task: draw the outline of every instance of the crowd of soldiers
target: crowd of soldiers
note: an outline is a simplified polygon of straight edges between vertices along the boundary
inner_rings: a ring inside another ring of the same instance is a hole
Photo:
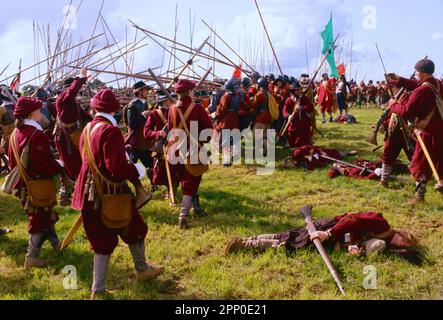
[[[183,194],[178,223],[180,228],[188,228],[191,209],[197,216],[204,215],[198,192],[204,174],[208,169],[207,164],[190,165],[186,163],[170,164],[167,158],[180,152],[168,139],[168,133],[176,129],[185,130],[188,146],[194,137],[188,132],[192,122],[197,122],[199,132],[213,128],[216,134],[200,144],[219,139],[221,148],[232,154],[232,142],[222,140],[221,130],[248,129],[260,132],[266,145],[267,129],[275,129],[282,144],[293,149],[315,144],[316,116],[315,105],[319,105],[322,123],[333,122],[333,113],[339,108],[340,114],[347,113],[350,107],[375,104],[391,111],[385,117],[382,127],[387,131],[383,160],[382,184],[387,187],[391,177],[393,163],[404,148],[411,160],[411,172],[416,181],[416,192],[413,203],[424,201],[427,183],[432,179],[433,169],[425,152],[429,153],[439,177],[443,177],[442,112],[438,103],[443,95],[442,83],[433,77],[435,66],[431,60],[423,60],[416,64],[416,80],[408,80],[393,74],[389,75],[389,82],[363,83],[348,82],[344,76],[336,79],[324,74],[321,81],[314,81],[305,74],[298,78],[272,75],[262,76],[255,72],[246,78],[215,82],[213,93],[197,88],[195,82],[185,79],[177,79],[174,92],[150,86],[141,81],[133,85],[130,104],[123,104],[111,88],[102,88],[93,94],[89,107],[80,106],[78,99],[88,80],[88,70],[82,69],[78,77],[66,79],[62,88],[56,92],[48,92],[41,88],[20,97],[6,86],[1,87],[2,160],[4,169],[17,174],[10,187],[12,194],[19,198],[29,218],[30,237],[24,268],[45,266],[39,255],[43,244],[47,239],[56,251],[62,248],[54,226],[59,218],[54,208],[57,203],[61,206],[71,206],[82,213],[82,221],[88,239],[94,252],[92,298],[113,294],[104,287],[110,258],[120,238],[129,246],[139,281],[151,280],[163,273],[164,267],[148,264],[145,254],[145,240],[148,228],[138,210],[153,196],[149,192],[143,193],[140,181],[147,175],[153,192],[163,185],[166,189],[166,199],[174,206],[178,185]],[[379,238],[389,244],[399,237],[378,214],[362,214],[364,221],[381,221],[382,227],[375,223],[359,224],[359,236],[383,234]],[[329,227],[313,236],[325,241],[331,239],[340,242],[343,234],[355,232],[354,226],[350,221],[339,233]],[[413,139],[407,122],[411,122],[428,149],[424,151],[422,144],[417,143],[412,151],[409,145]],[[248,242],[237,239],[231,242],[228,251],[249,246],[256,238]],[[266,246],[280,245],[286,242],[278,236],[266,239]],[[59,199],[56,198],[54,176],[60,176]],[[390,97],[388,88],[397,91],[405,87],[397,98]],[[443,193],[443,180],[438,179],[435,189]],[[227,168],[232,165],[232,156],[222,159]],[[128,182],[135,186],[138,194],[133,198]],[[384,245],[377,242],[375,252]],[[331,227],[343,219],[339,218]]]

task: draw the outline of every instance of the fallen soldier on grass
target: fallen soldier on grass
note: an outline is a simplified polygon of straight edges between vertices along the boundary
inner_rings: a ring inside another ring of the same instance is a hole
[[[385,252],[396,254],[412,263],[421,264],[422,260],[422,256],[418,249],[419,242],[410,232],[392,229],[387,220],[380,213],[372,212],[363,212],[361,213],[349,213],[333,218],[323,218],[313,222],[318,231],[310,235],[306,227],[275,234],[265,234],[249,238],[233,237],[225,248],[226,255],[243,250],[254,249],[263,250],[284,247],[288,250],[296,250],[309,247],[313,244],[313,239],[319,239],[328,247],[339,251],[343,249],[347,250],[350,255],[363,255],[370,256],[378,253]]]

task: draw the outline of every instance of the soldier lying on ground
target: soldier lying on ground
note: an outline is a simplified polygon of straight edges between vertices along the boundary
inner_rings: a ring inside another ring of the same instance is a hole
[[[320,239],[327,247],[334,248],[338,251],[342,249],[347,249],[351,255],[358,255],[365,254],[368,256],[385,251],[392,253],[397,254],[411,262],[418,264],[422,263],[422,257],[418,249],[418,241],[413,235],[406,231],[393,230],[382,214],[373,212],[364,212],[362,213],[349,213],[333,218],[326,218],[320,219],[314,222],[315,226],[318,231],[310,235],[306,228],[301,228],[275,234],[266,234],[244,239],[236,236],[232,238],[225,249],[225,254],[230,254],[240,250],[253,249],[265,250],[271,248],[275,248],[284,247],[289,250],[295,250],[308,247],[313,244],[312,240],[316,238]]]

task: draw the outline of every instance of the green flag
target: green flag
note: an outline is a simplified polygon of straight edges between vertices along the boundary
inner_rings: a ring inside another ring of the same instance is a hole
[[[326,55],[329,49],[334,42],[333,27],[332,14],[330,18],[330,19],[325,29],[321,34],[322,39],[324,44],[322,52],[325,56]],[[331,77],[338,78],[339,78],[339,73],[336,65],[335,58],[335,48],[333,45],[331,54],[328,56],[326,60],[327,60],[330,66],[331,70]]]

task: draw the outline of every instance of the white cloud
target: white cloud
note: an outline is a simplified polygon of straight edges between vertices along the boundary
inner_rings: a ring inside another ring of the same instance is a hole
[[[443,33],[438,33],[436,32],[431,35],[431,39],[432,41],[436,41],[443,40]]]

